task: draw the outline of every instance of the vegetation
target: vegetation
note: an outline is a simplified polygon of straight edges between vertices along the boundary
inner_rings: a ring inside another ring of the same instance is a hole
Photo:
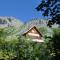
[[[42,0],[40,4],[36,7],[37,11],[42,11],[43,12],[43,16],[47,16],[49,20],[49,18],[51,18],[48,22],[48,24],[46,24],[50,27],[52,27],[53,23],[54,25],[55,23],[60,25],[60,1],[58,0],[49,0],[45,1],[47,0]],[[48,45],[51,45],[49,46],[53,48],[50,48],[51,53],[52,51],[53,59],[51,60],[59,60],[60,52],[60,44],[59,46],[60,42],[60,28],[56,29],[53,29],[53,37],[52,38],[50,37],[49,36],[50,40],[50,41]]]
[[[50,59],[49,53],[50,54],[48,50],[45,48],[47,48],[45,42],[44,44],[42,43],[33,42],[32,39],[29,39],[29,40],[23,37],[18,37],[20,38],[15,37],[13,38],[12,38],[8,41],[7,39],[1,40],[0,38],[0,59],[11,60],[41,60],[39,59],[44,60],[45,59],[46,60]]]
[[[60,55],[60,28],[56,28],[58,29],[54,29],[53,28],[54,32],[52,40],[53,44],[53,49],[55,54],[55,58],[56,60],[59,59]]]
[[[21,31],[24,27],[26,30],[25,25],[22,26],[21,25],[19,29],[17,29],[13,26],[3,27],[5,28],[0,28],[0,60],[52,60],[53,59],[54,60],[58,58],[59,58],[60,54],[60,28],[50,28],[46,26],[42,27],[44,26],[40,26],[36,25],[39,27],[37,27],[39,31],[43,34],[44,42],[42,43],[37,42],[33,42],[31,38],[25,37],[19,35],[20,33],[20,29]]]
[[[52,24],[56,23],[60,25],[60,1],[58,0],[49,0],[45,1],[47,0],[42,0],[40,4],[36,7],[37,11],[42,11],[43,12],[43,16],[48,16],[49,18],[47,19],[51,18],[51,20],[49,20],[48,25],[49,26],[51,27]]]

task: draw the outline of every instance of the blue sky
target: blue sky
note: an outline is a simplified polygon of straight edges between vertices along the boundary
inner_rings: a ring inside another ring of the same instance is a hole
[[[0,16],[12,16],[23,21],[24,22],[25,22],[33,18],[43,18],[42,14],[36,11],[36,9],[35,9],[40,2],[42,0],[0,0]]]

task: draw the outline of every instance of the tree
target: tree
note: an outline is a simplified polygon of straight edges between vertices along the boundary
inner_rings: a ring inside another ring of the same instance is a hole
[[[16,51],[16,55],[13,59],[12,57],[12,60],[50,60],[50,56],[49,52],[50,53],[48,48],[47,50],[47,47],[45,43],[43,43],[33,42],[32,39],[27,40],[29,39],[24,37],[20,37],[19,36],[18,41],[16,45],[13,45],[17,47],[15,47],[16,49],[15,53]],[[11,48],[13,49],[14,47]],[[14,49],[14,50],[15,50],[15,49]]]
[[[52,27],[50,26],[55,23],[56,23],[60,25],[60,18],[59,20],[60,16],[60,2],[59,4],[60,0],[42,0],[42,1],[36,8],[37,11],[43,11],[43,16],[48,16],[52,19],[50,21],[49,19],[48,26]]]
[[[56,29],[54,29],[54,34],[52,39],[53,43],[53,45],[55,56],[55,60],[58,60],[60,57],[60,28]]]

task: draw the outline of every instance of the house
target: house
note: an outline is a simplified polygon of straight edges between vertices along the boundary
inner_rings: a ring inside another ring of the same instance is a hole
[[[42,40],[43,36],[42,35],[35,26],[34,26],[30,28],[24,32],[23,33],[22,35],[26,37],[28,37],[32,39],[33,41],[40,42],[44,42],[43,38]]]

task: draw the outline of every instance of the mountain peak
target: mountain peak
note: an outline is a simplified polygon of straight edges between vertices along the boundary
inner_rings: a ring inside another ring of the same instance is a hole
[[[4,27],[13,26],[18,27],[23,24],[22,22],[14,17],[5,17],[7,16],[3,17],[4,16],[0,17],[0,27]]]

